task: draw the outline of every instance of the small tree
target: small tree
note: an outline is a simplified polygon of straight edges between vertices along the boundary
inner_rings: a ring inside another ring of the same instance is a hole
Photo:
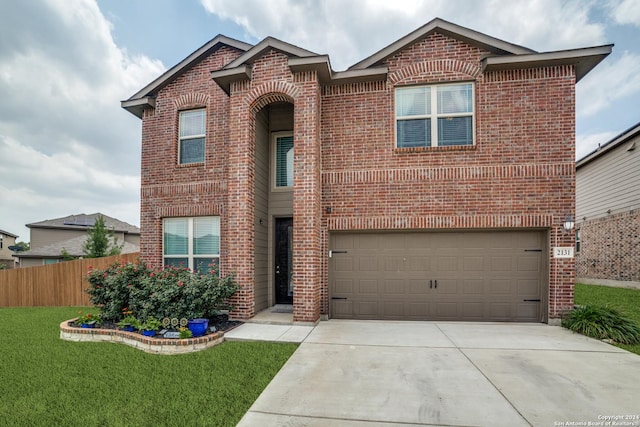
[[[86,258],[96,258],[115,255],[119,255],[125,243],[119,244],[113,230],[109,230],[105,225],[104,218],[100,216],[96,218],[94,226],[88,231],[88,237],[83,246],[83,251]]]

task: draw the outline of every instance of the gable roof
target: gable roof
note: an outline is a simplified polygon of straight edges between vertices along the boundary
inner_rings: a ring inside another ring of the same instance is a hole
[[[253,45],[222,35],[218,35],[195,51],[183,60],[171,68],[126,100],[122,101],[120,106],[141,119],[145,106],[155,107],[155,96],[159,91],[170,83],[177,77],[199,62],[200,60],[209,55],[223,46],[229,46],[242,51],[248,51]]]
[[[437,32],[446,36],[463,41],[471,45],[480,47],[490,52],[501,55],[506,54],[527,54],[536,53],[533,50],[495,38],[468,28],[463,27],[444,20],[440,18],[436,18],[377,52],[350,67],[349,70],[362,69],[370,67],[381,63],[398,52],[433,33]]]
[[[107,228],[112,229],[116,232],[123,232],[127,234],[139,235],[140,231],[139,227],[127,223],[100,213],[95,213],[91,214],[84,214],[70,215],[65,217],[42,221],[25,225],[30,228],[46,228],[53,229],[76,230],[87,230],[92,227],[99,216],[103,217]]]
[[[577,161],[576,164],[576,170],[587,164],[603,156],[614,149],[632,140],[633,138],[640,137],[640,122],[639,122],[604,144],[600,146],[593,151]],[[636,147],[636,141],[631,142],[627,150],[633,150],[640,147]]]
[[[83,246],[88,236],[83,235],[62,241],[56,242],[27,251],[17,253],[15,256],[19,258],[47,258],[62,259],[62,251],[64,250],[70,255],[76,257],[81,257],[85,255],[84,253]],[[129,242],[124,242],[124,245],[121,251],[122,254],[138,252],[140,250],[138,246]],[[118,243],[122,243],[120,240]]]
[[[435,32],[487,50],[491,54],[481,61],[482,70],[494,70],[517,69],[561,65],[574,65],[576,69],[576,83],[611,52],[613,45],[605,45],[597,47],[539,53],[531,49],[505,41],[441,19],[436,18],[386,47],[350,67],[346,71],[336,72],[332,70],[328,55],[320,55],[272,37],[267,37],[254,46],[243,42],[220,35],[216,37],[127,100],[121,102],[122,107],[141,118],[145,107],[155,107],[155,96],[157,92],[204,57],[224,45],[231,46],[245,52],[222,68],[211,72],[212,79],[229,95],[231,82],[251,79],[251,64],[268,50],[274,49],[288,56],[288,64],[292,72],[315,70],[322,84],[341,84],[349,82],[385,80],[388,72],[385,62],[391,56]]]

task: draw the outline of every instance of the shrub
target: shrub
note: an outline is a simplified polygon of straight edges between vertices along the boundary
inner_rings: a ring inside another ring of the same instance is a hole
[[[571,330],[596,339],[609,339],[622,344],[635,344],[640,343],[640,326],[631,320],[622,316],[618,311],[612,308],[591,305],[587,305],[573,310],[562,320],[562,326]]]
[[[90,301],[101,308],[103,319],[116,322],[123,317],[123,310],[132,312],[135,317],[143,322],[150,318],[162,319],[166,317],[175,318],[210,318],[223,309],[232,308],[226,301],[240,288],[232,276],[220,277],[213,268],[208,274],[201,274],[182,268],[151,269],[142,264],[126,263],[128,264],[115,264],[104,270],[91,270],[88,275]]]

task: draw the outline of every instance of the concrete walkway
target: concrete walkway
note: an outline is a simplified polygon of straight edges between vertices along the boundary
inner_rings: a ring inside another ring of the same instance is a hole
[[[316,328],[291,325],[265,325],[245,324],[233,331],[236,339],[258,338],[262,327],[265,335],[281,341],[301,339],[302,344],[259,397],[241,421],[238,426],[343,426],[350,427],[393,426],[505,426],[640,425],[640,356],[557,327],[540,324],[512,324],[351,321],[330,320],[319,324]]]

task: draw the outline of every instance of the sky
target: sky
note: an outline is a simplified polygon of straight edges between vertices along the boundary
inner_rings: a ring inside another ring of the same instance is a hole
[[[19,235],[18,241],[30,241],[26,224],[81,213],[99,212],[139,226],[141,120],[121,108],[120,103],[220,33],[254,45],[269,35],[319,54],[328,54],[334,71],[342,71],[437,17],[540,52],[613,44],[613,53],[576,85],[576,158],[582,157],[640,121],[640,0],[629,0],[199,0],[0,0],[0,229]]]

